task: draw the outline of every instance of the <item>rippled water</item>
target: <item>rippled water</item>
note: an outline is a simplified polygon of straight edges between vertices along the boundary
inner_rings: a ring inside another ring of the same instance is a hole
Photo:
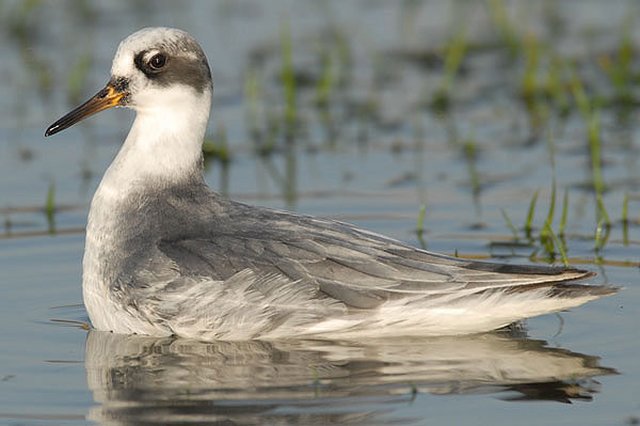
[[[637,106],[633,101],[623,108],[609,100],[616,94],[606,68],[617,60],[625,33],[634,49],[640,44],[639,11],[633,2],[507,2],[510,26],[499,27],[500,2],[378,2],[250,1],[203,2],[0,2],[0,217],[0,424],[144,424],[148,423],[295,424],[632,424],[640,416],[639,315],[640,180]],[[132,113],[112,110],[46,141],[41,134],[49,124],[103,86],[117,42],[135,30],[148,25],[175,25],[195,34],[208,54],[216,86],[210,136],[219,148],[225,139],[231,161],[209,160],[206,179],[215,188],[243,201],[342,219],[430,250],[509,262],[549,261],[537,236],[548,210],[554,172],[557,190],[554,230],[558,228],[564,190],[569,194],[566,235],[569,262],[599,273],[594,282],[625,286],[619,294],[558,315],[547,315],[505,332],[459,338],[385,340],[381,341],[200,342],[87,332],[81,325],[87,321],[80,294],[84,223],[91,194],[127,132]],[[603,250],[594,251],[597,217],[585,121],[567,88],[568,110],[563,112],[546,101],[527,106],[520,95],[528,63],[526,53],[509,53],[508,33],[540,45],[537,80],[548,79],[550,50],[572,63],[600,111],[605,205],[613,226]],[[283,143],[283,90],[279,74],[289,28],[301,121],[293,144]],[[431,108],[446,67],[446,46],[462,27],[469,46],[453,84],[449,111]],[[521,229],[534,191],[539,191],[532,244],[519,228],[517,242],[503,217],[503,212]],[[634,98],[640,64],[633,53],[626,93]],[[323,78],[330,88],[327,107],[318,106]],[[423,235],[415,233],[422,205],[426,206]],[[51,190],[55,208],[48,218],[44,204]],[[628,204],[628,231],[622,225],[625,198]]]

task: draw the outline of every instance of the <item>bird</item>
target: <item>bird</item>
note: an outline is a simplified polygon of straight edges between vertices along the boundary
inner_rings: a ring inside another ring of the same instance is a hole
[[[487,332],[539,315],[565,310],[616,292],[617,288],[574,281],[596,275],[589,271],[563,266],[506,264],[464,259],[427,251],[344,222],[240,203],[210,190],[204,179],[202,145],[211,108],[213,82],[206,54],[193,36],[179,29],[156,27],[142,29],[125,38],[118,46],[107,85],[93,97],[49,126],[44,137],[53,135],[94,114],[113,107],[128,107],[136,113],[131,129],[96,190],[88,214],[82,276],[83,300],[93,329],[117,333],[182,337],[203,340],[343,339],[406,336],[451,336]]]

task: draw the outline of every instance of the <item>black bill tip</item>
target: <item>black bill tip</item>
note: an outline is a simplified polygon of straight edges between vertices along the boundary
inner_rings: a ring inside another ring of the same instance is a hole
[[[101,111],[114,107],[124,105],[127,98],[127,92],[123,91],[122,87],[116,88],[112,82],[86,102],[64,116],[48,127],[43,136],[48,137],[68,128],[88,117]]]

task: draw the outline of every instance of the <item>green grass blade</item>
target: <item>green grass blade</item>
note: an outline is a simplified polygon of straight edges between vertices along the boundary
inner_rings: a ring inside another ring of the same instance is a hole
[[[419,214],[418,214],[416,230],[419,234],[424,232],[424,223],[426,215],[426,204],[422,204],[420,207]]]
[[[549,208],[545,222],[550,226],[552,225],[555,212],[556,194],[556,185],[555,176],[552,181],[552,189]]]
[[[56,211],[55,202],[55,183],[51,182],[48,189],[45,204],[45,214],[47,219],[48,225],[48,229],[50,234],[55,234],[55,215]]]
[[[426,214],[426,204],[422,204],[419,211],[417,220],[416,229],[416,234],[419,242],[422,248],[426,250],[426,242],[424,239],[424,234],[425,230],[424,225]]]
[[[528,211],[524,226],[525,234],[527,238],[531,239],[532,232],[533,228],[533,222],[537,200],[539,192],[540,191],[536,190],[533,195],[529,205]]]
[[[601,131],[599,110],[594,110],[588,120],[588,135],[589,149],[591,160],[593,183],[594,191],[598,194],[602,194],[604,191],[604,182],[602,173],[601,150],[601,142],[600,131]]]
[[[512,221],[505,210],[501,208],[501,212],[507,226],[511,231],[515,240],[517,241],[518,239],[518,230],[514,225]]]
[[[596,227],[596,231],[594,237],[594,250],[599,254],[605,246],[608,240],[609,235],[611,227],[606,224],[605,218],[601,218],[598,222]]]
[[[597,210],[597,214],[598,220],[603,220],[605,225],[609,228],[611,226],[611,222],[610,217],[606,209],[603,199],[602,194],[597,194],[596,196]]]
[[[563,237],[565,233],[567,221],[568,213],[568,206],[569,198],[568,191],[566,188],[565,190],[563,198],[562,211],[558,228],[558,236]]]
[[[555,255],[555,250],[559,254],[564,265],[565,266],[569,266],[569,263],[564,242],[556,235],[550,225],[546,225],[548,233],[555,249],[554,253]]]
[[[292,39],[289,23],[285,22],[282,26],[281,33],[281,53],[282,57],[281,82],[283,88],[285,104],[284,120],[286,124],[286,129],[291,133],[297,120],[297,112],[296,105],[297,91],[295,75],[293,64]]]
[[[328,106],[331,95],[332,94],[335,82],[335,78],[333,68],[333,62],[331,52],[327,51],[322,54],[322,70],[321,75],[316,84],[316,103],[319,107],[324,108]]]
[[[591,115],[591,104],[584,89],[584,87],[580,78],[574,70],[570,84],[571,91],[574,97],[577,106],[581,114],[585,120],[588,120]]]

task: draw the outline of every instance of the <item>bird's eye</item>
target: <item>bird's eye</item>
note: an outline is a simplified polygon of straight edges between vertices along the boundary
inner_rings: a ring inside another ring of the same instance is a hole
[[[149,67],[153,70],[158,70],[162,68],[166,63],[166,57],[163,53],[158,53],[151,57],[151,58],[148,63]]]

